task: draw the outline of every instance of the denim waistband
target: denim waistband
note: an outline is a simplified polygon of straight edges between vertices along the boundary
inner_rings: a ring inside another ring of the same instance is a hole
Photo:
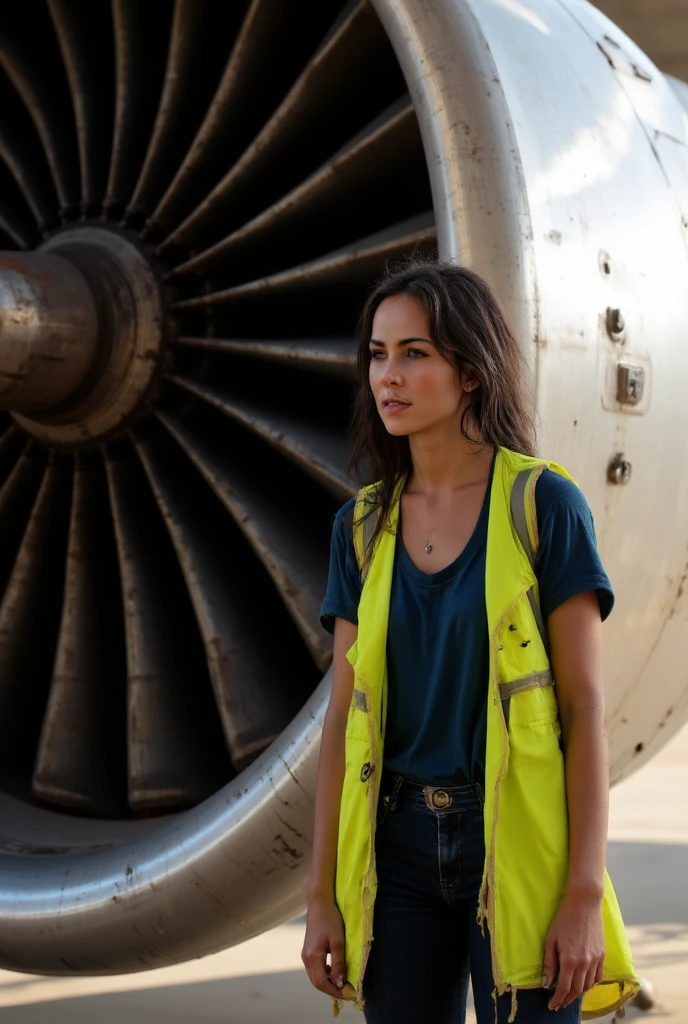
[[[380,787],[379,800],[391,811],[405,804],[437,813],[464,811],[481,810],[484,804],[484,791],[480,784],[474,783],[458,786],[435,786],[419,783],[383,767]]]

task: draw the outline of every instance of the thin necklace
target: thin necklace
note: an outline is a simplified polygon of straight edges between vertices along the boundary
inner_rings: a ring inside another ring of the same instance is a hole
[[[431,535],[435,532],[437,528],[433,528],[428,532],[426,532],[425,537],[425,545],[424,549],[426,554],[430,554],[433,549],[433,545],[430,543],[430,539]],[[417,522],[421,522],[418,518],[407,512],[406,514],[409,518],[413,519]]]

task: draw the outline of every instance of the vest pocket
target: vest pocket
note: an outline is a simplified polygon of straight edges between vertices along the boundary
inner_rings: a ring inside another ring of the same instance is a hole
[[[536,672],[499,685],[499,690],[506,722],[509,730],[518,725],[534,725],[540,723],[545,725],[558,717],[558,708],[555,690],[555,681],[550,669]]]

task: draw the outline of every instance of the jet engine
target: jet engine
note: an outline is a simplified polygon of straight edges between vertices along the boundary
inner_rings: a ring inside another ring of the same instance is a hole
[[[347,474],[347,427],[354,392],[355,324],[366,290],[385,263],[432,251],[467,264],[488,278],[507,309],[529,367],[541,452],[567,466],[591,501],[602,555],[618,597],[604,634],[612,783],[642,764],[688,716],[688,676],[683,655],[688,617],[688,400],[688,119],[685,86],[669,81],[618,28],[582,0],[145,0],[33,0],[0,14],[0,967],[29,972],[105,974],[143,970],[211,953],[265,930],[302,910],[309,859],[319,732],[328,696],[331,639],[318,625],[333,515],[360,483]]]

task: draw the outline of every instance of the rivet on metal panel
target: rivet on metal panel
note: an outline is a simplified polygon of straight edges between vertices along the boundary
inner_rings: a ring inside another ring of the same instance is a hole
[[[619,485],[626,484],[630,481],[632,470],[631,464],[622,453],[616,453],[612,459],[608,467],[607,476],[608,482]]]
[[[606,315],[606,329],[612,341],[617,342],[622,342],[625,338],[626,325],[625,320],[620,309],[607,308]]]
[[[598,260],[601,273],[605,276],[609,276],[612,270],[611,257],[606,251],[600,250],[598,254]]]

